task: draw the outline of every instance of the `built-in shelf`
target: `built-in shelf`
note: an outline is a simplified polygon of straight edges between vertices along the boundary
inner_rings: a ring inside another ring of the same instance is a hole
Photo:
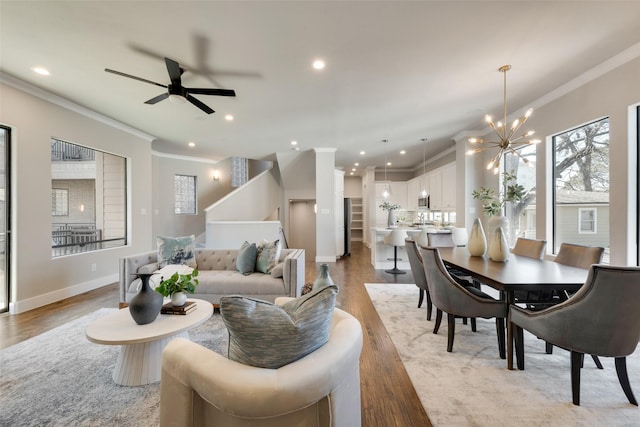
[[[351,241],[363,241],[363,209],[362,198],[352,198],[351,227]]]

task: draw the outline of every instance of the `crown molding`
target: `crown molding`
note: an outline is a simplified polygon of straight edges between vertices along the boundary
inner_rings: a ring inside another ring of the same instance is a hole
[[[205,158],[189,156],[175,154],[160,152],[152,149],[152,155],[158,157],[168,158],[176,160],[181,160],[188,161],[205,163],[212,164],[217,164],[219,161]]]
[[[96,112],[27,82],[0,71],[0,83],[6,84],[19,90],[71,111],[102,123],[150,142],[158,138],[154,136],[132,127],[109,117]]]

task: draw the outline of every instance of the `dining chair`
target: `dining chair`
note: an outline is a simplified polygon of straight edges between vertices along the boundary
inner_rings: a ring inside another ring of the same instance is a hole
[[[418,245],[416,241],[408,237],[405,240],[405,246],[414,280],[416,285],[419,289],[419,294],[418,309],[422,306],[423,301],[426,293],[427,303],[427,320],[431,321],[432,311],[432,303],[427,284],[421,256],[418,249]]]
[[[505,320],[507,313],[507,307],[503,301],[498,301],[476,289],[462,286],[451,276],[445,267],[437,248],[427,247],[421,247],[420,252],[427,282],[432,301],[438,310],[434,332],[437,333],[443,312],[447,313],[448,327],[448,338],[447,351],[452,352],[455,333],[455,317],[486,318],[495,318],[499,354],[502,359],[506,358],[505,349]]]
[[[592,265],[585,284],[568,300],[541,311],[529,311],[512,304],[509,309],[509,320],[513,326],[516,345],[516,357],[518,369],[524,370],[524,354],[523,329],[552,344],[571,352],[571,379],[573,404],[580,405],[580,371],[585,354],[607,357],[614,357],[618,379],[626,396],[631,404],[638,405],[629,382],[626,366],[626,357],[634,352],[640,338],[640,311],[637,306],[637,302],[640,298],[640,267],[621,267],[601,265]],[[436,297],[432,297],[437,306]]]
[[[454,243],[453,234],[451,233],[428,233],[428,246],[433,247],[454,247],[457,245]]]
[[[538,259],[543,259],[546,246],[546,240],[542,240],[523,238],[519,237],[510,253],[521,256]],[[527,308],[534,309],[535,305],[534,304],[540,300],[540,291],[515,291],[514,295],[516,302],[527,304]]]

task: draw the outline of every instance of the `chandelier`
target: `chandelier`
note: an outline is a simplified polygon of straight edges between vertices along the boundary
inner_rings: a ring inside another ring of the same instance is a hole
[[[518,156],[526,165],[529,161],[517,151],[528,145],[541,143],[540,139],[525,139],[534,134],[534,130],[530,130],[517,136],[516,135],[521,127],[532,113],[533,109],[528,109],[524,115],[518,119],[514,120],[510,127],[507,126],[506,83],[506,72],[511,69],[511,65],[504,65],[497,70],[504,73],[504,94],[503,121],[494,122],[491,116],[486,115],[485,119],[489,126],[494,130],[498,137],[498,141],[484,139],[475,137],[469,138],[469,143],[474,144],[486,144],[486,146],[468,150],[469,155],[493,148],[498,148],[498,152],[487,165],[488,170],[493,169],[494,174],[498,174],[500,168],[500,164],[503,154],[510,153]]]

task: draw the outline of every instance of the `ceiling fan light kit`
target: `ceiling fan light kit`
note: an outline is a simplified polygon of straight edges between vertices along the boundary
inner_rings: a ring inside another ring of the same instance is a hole
[[[208,114],[214,113],[215,111],[192,95],[193,94],[223,96],[232,97],[236,96],[235,91],[230,89],[206,88],[189,88],[182,86],[181,77],[185,70],[174,60],[165,57],[165,62],[171,83],[166,85],[111,69],[106,68],[105,71],[114,74],[140,81],[167,89],[168,91],[146,101],[145,104],[155,104],[168,98],[171,102],[183,104],[189,102],[201,110]]]
[[[487,169],[489,170],[493,169],[493,174],[498,174],[502,157],[505,153],[510,153],[520,157],[525,164],[528,164],[528,160],[521,155],[517,150],[521,149],[526,146],[540,143],[540,139],[533,139],[529,140],[525,139],[534,134],[533,130],[528,131],[518,136],[515,136],[521,127],[527,120],[533,112],[532,108],[528,109],[523,116],[513,121],[511,127],[507,126],[506,81],[506,72],[511,69],[511,65],[505,65],[497,69],[504,74],[503,108],[503,121],[494,122],[491,116],[486,115],[485,120],[498,137],[498,141],[491,141],[475,137],[469,138],[469,143],[474,144],[487,144],[487,146],[468,150],[467,154],[471,155],[492,148],[498,148],[498,153],[488,162]]]

